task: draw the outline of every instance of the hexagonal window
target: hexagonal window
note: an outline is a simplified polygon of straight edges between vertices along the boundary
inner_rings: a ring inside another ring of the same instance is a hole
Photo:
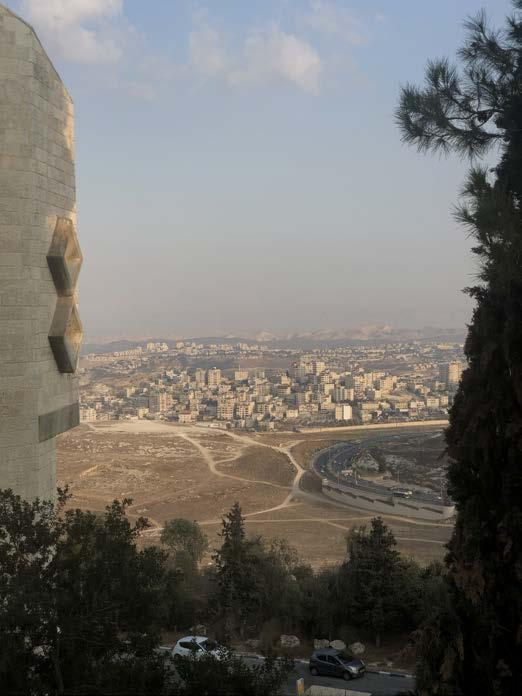
[[[77,367],[80,348],[83,336],[83,331],[77,308],[72,298],[67,297],[58,299],[50,331],[48,338],[53,352],[56,363],[60,372],[65,373],[74,373]]]
[[[46,258],[57,292],[59,296],[73,296],[83,259],[72,220],[68,218],[58,217],[50,247]]]

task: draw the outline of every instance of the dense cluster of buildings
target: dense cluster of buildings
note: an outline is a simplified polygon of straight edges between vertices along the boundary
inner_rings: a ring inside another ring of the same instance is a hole
[[[104,357],[106,379],[83,380],[81,414],[81,421],[145,418],[169,419],[187,424],[212,420],[217,426],[260,430],[305,426],[431,419],[445,417],[460,379],[463,364],[452,357],[460,352],[457,346],[425,346],[338,348],[309,352],[282,350],[247,344],[201,345],[179,342],[170,349],[166,343],[150,343],[146,346],[102,356],[88,355],[90,365],[97,365]],[[180,356],[212,359],[237,357],[268,354],[293,356],[288,361],[288,368],[228,368],[180,365]],[[378,363],[394,365],[395,369],[375,369]],[[121,386],[121,373],[128,375],[125,386]],[[118,375],[118,385],[114,384],[111,374]]]

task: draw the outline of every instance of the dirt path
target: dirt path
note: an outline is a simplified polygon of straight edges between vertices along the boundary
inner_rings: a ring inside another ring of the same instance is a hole
[[[282,490],[289,491],[281,503],[269,508],[246,513],[244,518],[250,518],[267,513],[276,512],[289,507],[296,507],[300,505],[300,500],[340,509],[347,510],[347,506],[321,495],[304,491],[300,486],[301,480],[306,471],[298,462],[292,452],[292,448],[301,443],[302,439],[289,442],[285,445],[273,445],[259,441],[258,439],[226,430],[213,431],[242,444],[242,449],[237,455],[223,460],[216,456],[200,442],[196,435],[207,435],[213,433],[211,429],[198,428],[194,426],[177,426],[164,422],[143,420],[130,422],[117,422],[103,427],[125,432],[167,433],[183,439],[199,452],[207,466],[211,475],[234,480],[244,483],[264,485]],[[222,462],[238,459],[247,447],[264,447],[285,455],[296,471],[291,487],[264,480],[249,479],[220,471],[216,465]],[[434,523],[389,515],[382,516],[391,520],[400,521],[415,525],[443,527],[448,528],[447,524]],[[335,518],[304,518],[300,521],[320,522],[343,529],[349,529],[336,523]],[[219,524],[222,520],[202,520],[201,525]],[[371,519],[371,515],[365,514],[361,509],[361,515],[352,519]],[[404,541],[425,541],[421,539],[396,537]],[[154,520],[158,527],[150,531],[156,533],[161,530],[161,526]],[[445,542],[425,540],[429,543],[445,544]],[[291,520],[272,520],[272,522],[291,522]],[[255,520],[259,523],[270,520]],[[145,507],[144,502],[138,507]]]
[[[181,427],[175,427],[169,424],[156,421],[145,421],[111,424],[111,429],[126,432],[166,433],[183,439],[199,452],[212,475],[245,483],[263,485],[290,492],[280,505],[253,514],[280,509],[287,507],[292,498],[296,483],[304,472],[290,454],[289,458],[297,471],[292,488],[269,481],[246,478],[220,471],[216,465],[222,461],[218,458],[215,459],[211,451],[206,448],[193,434],[206,434],[206,431],[193,428]],[[264,444],[245,436],[241,436],[227,432],[223,434],[241,442],[243,446],[240,452],[225,461],[232,461],[239,458],[247,447],[264,446],[288,454],[278,447]],[[151,504],[160,501],[164,496],[143,501],[138,505],[133,505],[130,509],[146,507]],[[148,530],[148,534],[154,535],[159,533],[162,527],[157,521],[150,519],[154,525],[153,529]]]
[[[249,479],[235,475],[225,473],[216,468],[216,463],[210,451],[195,439],[183,432],[178,432],[178,436],[184,439],[199,451],[210,469],[211,473],[219,477],[226,478],[248,483],[255,483],[269,486],[281,489],[288,490],[288,486],[278,484],[264,480]]]
[[[263,445],[269,448],[282,453],[289,459],[296,471],[290,492],[281,503],[270,508],[254,512],[248,513],[245,517],[250,517],[266,513],[278,511],[291,506],[293,500],[297,499],[301,493],[299,483],[305,471],[299,464],[291,453],[291,448],[302,441],[298,441],[285,447],[281,446]],[[294,503],[291,507],[294,507],[300,503]]]
[[[173,426],[164,422],[142,420],[127,423],[123,422],[118,422],[110,427],[116,431],[138,433],[142,432],[151,433],[166,433],[183,439],[199,452],[212,474],[219,477],[232,479],[246,483],[255,483],[269,486],[284,490],[288,490],[290,487],[264,480],[249,479],[220,471],[215,465],[221,461],[215,459],[210,450],[203,445],[192,435],[196,432],[199,434],[206,434],[205,430],[201,429]],[[242,437],[234,435],[234,438],[251,447],[258,445],[278,449],[269,445],[262,445],[247,437]],[[227,435],[232,435],[231,433],[224,431],[220,431]],[[241,452],[235,457],[230,460],[241,457]]]
[[[318,523],[327,525],[345,531],[349,531],[352,527],[343,525],[338,523],[336,518],[306,517],[301,518],[285,519],[263,519],[259,520],[245,519],[245,523],[252,522],[259,524],[276,524],[311,523]],[[443,546],[448,542],[444,541],[412,537],[394,536],[398,541],[428,543]],[[372,515],[363,515],[354,517],[344,518],[340,521],[347,522],[351,521],[360,523],[371,519]],[[199,522],[201,526],[210,526],[220,524],[221,520],[216,519],[214,520],[208,520]],[[246,518],[260,513],[251,513],[243,516]]]

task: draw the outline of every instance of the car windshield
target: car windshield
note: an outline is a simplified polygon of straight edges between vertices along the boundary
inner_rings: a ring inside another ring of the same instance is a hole
[[[199,645],[193,640],[189,641],[180,641],[179,643],[179,647],[183,649],[186,649],[191,651],[196,652],[201,649]]]
[[[210,651],[217,649],[218,645],[216,642],[210,639],[207,639],[206,641],[201,644],[205,650]]]
[[[337,656],[341,661],[346,662],[352,662],[354,659],[354,657],[346,653],[342,652],[343,653],[339,653]]]

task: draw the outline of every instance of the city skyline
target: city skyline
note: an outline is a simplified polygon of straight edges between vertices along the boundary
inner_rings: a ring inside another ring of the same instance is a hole
[[[34,25],[71,92],[79,115],[76,129],[79,227],[86,259],[79,285],[82,317],[87,338],[123,336],[202,336],[265,330],[278,334],[373,324],[400,327],[440,326],[463,329],[470,319],[472,303],[460,290],[476,280],[466,234],[451,217],[466,166],[455,158],[429,161],[402,145],[393,117],[401,84],[420,81],[428,56],[454,56],[463,36],[462,16],[476,12],[476,3],[466,0],[457,6],[447,0],[431,7],[405,0],[391,9],[381,2],[289,1],[271,0],[258,7],[231,2],[218,9],[208,3],[158,1],[146,7],[137,0],[52,2],[52,13],[35,0],[11,0],[7,4]],[[493,22],[499,23],[510,8],[508,1],[483,3]]]
[[[88,349],[80,364],[82,380],[80,420],[84,422],[112,421],[165,420],[191,425],[205,423],[218,427],[251,430],[287,429],[292,426],[316,426],[349,423],[353,424],[404,423],[445,419],[461,378],[463,363],[462,343],[454,342],[402,342],[353,346],[320,347],[310,350],[245,342],[224,342],[219,343],[182,341],[160,342],[149,341],[141,345],[127,345],[111,351],[109,346],[104,350]]]

